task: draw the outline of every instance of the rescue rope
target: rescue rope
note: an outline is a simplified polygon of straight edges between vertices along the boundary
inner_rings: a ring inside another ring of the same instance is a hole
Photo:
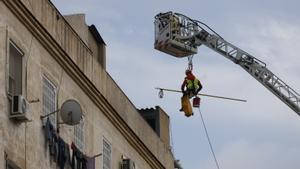
[[[172,129],[173,127],[172,126],[171,119],[169,124],[170,126],[169,125],[170,131],[170,139],[171,137],[170,141],[171,139],[171,144],[170,148],[172,153],[175,154],[175,151],[173,139],[173,134]]]
[[[198,108],[201,118],[202,123],[204,128],[207,139],[210,147],[210,149],[214,158],[215,163],[217,167],[217,169],[220,169],[220,167],[215,154],[211,141],[207,130],[206,124],[205,124],[203,116],[200,110],[200,108]]]

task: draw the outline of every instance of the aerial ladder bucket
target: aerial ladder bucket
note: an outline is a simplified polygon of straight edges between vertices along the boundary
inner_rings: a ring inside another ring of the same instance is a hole
[[[190,18],[182,14],[170,12],[160,13],[155,16],[155,44],[154,42],[155,49],[179,58],[193,55],[197,53],[197,47],[204,45],[240,66],[275,95],[300,116],[300,94],[293,89],[277,76],[268,69],[266,64],[262,61],[253,56],[234,45],[228,42],[219,35],[207,25],[199,21]],[[189,114],[190,110],[186,110]]]
[[[182,39],[182,37],[191,36],[194,31],[184,31],[189,24],[185,22],[171,12],[166,12],[168,13],[161,13],[155,16],[155,42],[154,47],[158,50],[176,57],[180,58],[196,54],[197,52],[197,47],[193,45],[190,41],[190,39]]]

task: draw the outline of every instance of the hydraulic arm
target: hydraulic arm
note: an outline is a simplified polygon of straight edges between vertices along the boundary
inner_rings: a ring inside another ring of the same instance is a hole
[[[179,58],[189,56],[197,53],[197,46],[204,45],[229,59],[240,66],[245,70],[280,99],[299,115],[300,115],[300,95],[267,68],[265,63],[225,40],[205,24],[181,14],[171,12],[156,14],[155,21],[155,49],[172,55]]]

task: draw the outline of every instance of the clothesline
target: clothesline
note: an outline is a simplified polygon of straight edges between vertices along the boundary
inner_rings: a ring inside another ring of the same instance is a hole
[[[69,134],[71,133],[68,132],[64,133],[64,134],[70,137],[74,136],[74,134]],[[90,157],[98,157],[102,155],[102,153],[98,153],[100,154],[97,154],[93,156]],[[56,123],[59,125],[64,124],[66,123],[60,122]],[[70,128],[68,127],[73,127],[75,126],[65,126],[67,125],[63,126],[67,128],[67,127]],[[96,129],[100,129],[100,128],[96,126],[95,125]],[[90,121],[85,119],[86,122],[88,122]]]
[[[69,133],[71,132],[68,132],[64,133],[64,134],[70,137],[74,136],[74,134]],[[99,153],[93,156],[90,157],[96,157],[94,158],[101,156],[102,154],[103,153]],[[90,121],[86,119],[85,118],[85,122],[89,123]],[[63,126],[67,128],[73,127],[74,126]],[[96,129],[100,129],[100,127],[94,126]],[[58,125],[63,124],[65,123],[57,123]]]
[[[97,154],[93,156],[91,156],[95,158],[101,156],[102,154],[103,153],[98,153],[100,154]],[[57,125],[65,124],[63,122],[58,122]],[[41,116],[41,119],[45,119],[43,118],[50,116],[48,115],[46,116]],[[72,136],[67,132],[66,134],[69,136]],[[85,121],[89,122],[89,120],[85,119]],[[100,127],[94,126],[95,127],[98,129]],[[54,112],[60,111],[58,110]],[[52,113],[51,112],[51,114],[52,114]],[[47,119],[48,121],[48,118]],[[59,127],[58,126],[58,128],[59,128]],[[58,133],[59,133],[59,132],[58,131]]]
[[[74,143],[72,142],[71,146],[68,144],[61,138],[51,122],[50,121],[48,117],[46,123],[43,127],[45,134],[45,140],[49,147],[49,151],[50,155],[55,161],[59,167],[60,169],[64,169],[66,167],[64,166],[69,166],[73,169],[95,169],[95,158],[101,156],[99,155],[103,155],[101,153],[90,157],[86,155],[78,149]],[[70,147],[72,150],[72,160],[70,157]]]
[[[95,158],[103,155],[101,154],[103,153],[99,153],[99,154],[92,156]]]

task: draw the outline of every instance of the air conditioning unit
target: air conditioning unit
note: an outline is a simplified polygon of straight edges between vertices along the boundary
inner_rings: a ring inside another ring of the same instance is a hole
[[[28,120],[27,113],[29,109],[29,105],[26,99],[21,95],[17,95],[12,97],[11,107],[10,118],[12,118],[18,120]]]
[[[135,163],[130,159],[123,159],[122,165],[122,169],[135,169]]]

